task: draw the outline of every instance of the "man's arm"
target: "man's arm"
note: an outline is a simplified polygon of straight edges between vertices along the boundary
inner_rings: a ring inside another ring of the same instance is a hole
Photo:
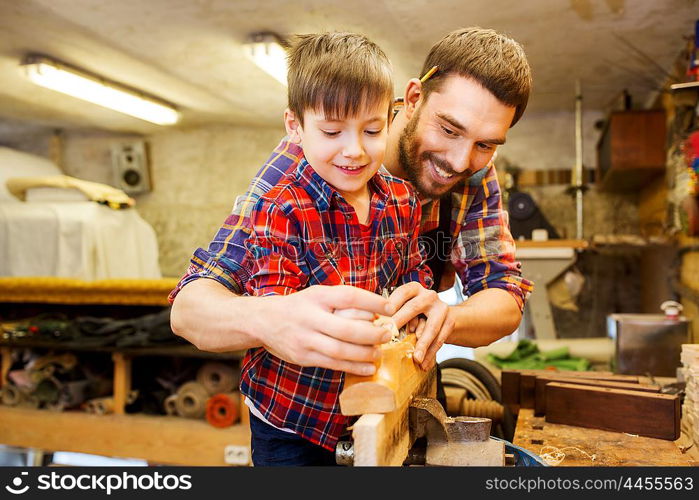
[[[253,297],[237,296],[214,279],[198,279],[183,287],[175,298],[172,306],[171,321],[173,332],[185,338],[203,351],[224,352],[264,346],[270,348],[275,355],[287,361],[304,366],[316,366],[370,376],[374,371],[375,346],[390,339],[390,334],[367,321],[345,318],[333,313],[337,309],[355,308],[379,314],[387,314],[387,301],[379,295],[350,286],[313,286],[288,296]]]

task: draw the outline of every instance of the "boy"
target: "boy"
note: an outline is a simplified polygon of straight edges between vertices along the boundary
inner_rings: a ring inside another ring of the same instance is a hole
[[[299,36],[289,55],[289,106],[283,118],[290,141],[303,146],[304,156],[297,168],[257,201],[251,215],[252,233],[246,244],[252,272],[246,288],[251,296],[286,295],[312,285],[350,285],[378,293],[390,287],[416,281],[429,290],[433,280],[417,245],[421,214],[418,199],[408,183],[381,171],[393,98],[390,62],[378,47],[361,35],[341,33]],[[349,420],[338,411],[344,373],[324,368],[304,367],[283,361],[268,347],[249,349],[243,361],[241,387],[250,408],[253,458],[254,465],[333,465],[335,447]],[[391,339],[388,330],[383,341]]]

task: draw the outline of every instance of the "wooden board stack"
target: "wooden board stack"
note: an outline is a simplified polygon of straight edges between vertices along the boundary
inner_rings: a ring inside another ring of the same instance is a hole
[[[660,394],[660,386],[647,383],[642,377],[601,372],[573,372],[538,370],[502,371],[502,385],[503,403],[514,412],[520,408],[533,409],[536,415],[546,415],[547,422],[620,432],[668,440],[678,439],[680,435],[680,412],[679,395]]]
[[[699,344],[683,344],[681,352],[681,373],[686,383],[685,393],[685,397],[682,409],[682,427],[687,429],[693,439],[695,446],[699,446]]]

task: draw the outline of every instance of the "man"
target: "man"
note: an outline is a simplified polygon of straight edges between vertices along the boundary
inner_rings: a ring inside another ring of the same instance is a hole
[[[425,370],[434,365],[436,352],[445,342],[465,346],[484,346],[514,331],[521,320],[521,311],[533,285],[521,277],[519,264],[514,259],[515,249],[503,208],[492,158],[498,145],[504,144],[507,130],[518,121],[527,105],[532,80],[524,51],[514,40],[487,29],[469,28],[454,31],[435,44],[424,63],[423,76],[436,65],[437,71],[428,78],[409,80],[400,109],[390,128],[384,166],[394,175],[411,181],[421,197],[423,217],[421,230],[438,248],[446,237],[448,255],[428,255],[437,269],[435,281],[446,283],[455,270],[461,278],[468,300],[456,306],[446,306],[435,293],[415,283],[401,286],[387,298],[349,286],[314,286],[287,296],[265,297],[238,296],[249,276],[249,263],[244,261],[244,242],[250,231],[248,214],[256,200],[299,163],[304,153],[298,146],[282,141],[207,250],[196,250],[189,270],[175,291],[171,319],[173,331],[205,351],[232,351],[262,346],[279,358],[303,366],[315,366],[365,375],[372,374],[384,330],[365,320],[375,313],[392,315],[399,328],[420,313],[425,318],[412,326],[418,337],[414,358]],[[445,256],[452,266],[444,266]]]

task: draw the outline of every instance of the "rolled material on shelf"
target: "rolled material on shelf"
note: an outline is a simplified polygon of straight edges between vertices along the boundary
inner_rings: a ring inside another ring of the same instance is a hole
[[[197,371],[196,381],[206,389],[209,395],[224,393],[229,393],[233,391],[237,388],[239,381],[239,373],[233,366],[220,362],[207,362]]]
[[[59,381],[53,377],[49,378],[46,378],[40,381],[32,392],[32,395],[38,399],[42,403],[48,405],[54,405],[58,403],[63,387]]]
[[[22,393],[20,389],[16,386],[12,384],[5,384],[0,390],[0,403],[7,406],[16,406],[20,404],[24,398]]]
[[[178,413],[176,403],[178,397],[177,394],[172,394],[165,399],[163,404],[165,412],[168,416],[176,416]]]
[[[204,417],[206,410],[206,402],[209,398],[209,394],[203,385],[197,382],[191,381],[182,385],[177,392],[176,407],[178,415],[182,417],[195,419]]]
[[[215,427],[220,428],[229,427],[238,421],[240,414],[239,405],[240,397],[238,392],[232,392],[226,394],[222,393],[214,395],[207,400],[206,407],[206,419],[209,424]]]
[[[139,395],[139,391],[137,390],[131,390],[127,395],[126,400],[126,404],[129,405],[135,402],[137,399]]]
[[[86,394],[91,382],[87,379],[82,380],[78,380],[67,382],[63,384],[61,394],[59,400],[60,404],[65,408],[73,408],[82,404],[87,399]]]
[[[103,397],[101,398],[96,398],[89,400],[86,404],[86,410],[90,413],[101,415],[110,414],[114,412],[114,397]]]

